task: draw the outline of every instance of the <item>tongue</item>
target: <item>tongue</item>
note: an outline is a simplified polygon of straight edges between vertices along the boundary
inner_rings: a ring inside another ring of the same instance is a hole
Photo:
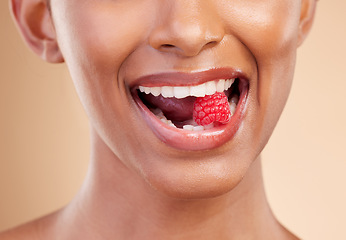
[[[143,98],[151,107],[155,107],[161,109],[161,110],[167,118],[173,121],[177,121],[181,122],[187,120],[192,119],[193,111],[193,105],[195,101],[196,97],[187,97],[182,99],[172,98],[165,98],[160,95],[160,96],[156,97],[151,94],[144,94]]]

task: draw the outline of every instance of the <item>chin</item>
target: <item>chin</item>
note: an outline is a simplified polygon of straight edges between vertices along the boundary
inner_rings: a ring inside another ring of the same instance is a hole
[[[161,195],[175,199],[188,200],[207,199],[221,196],[230,192],[242,181],[253,161],[252,158],[233,158],[223,154],[211,156],[213,154],[209,153],[200,158],[191,158],[191,156],[184,158],[181,157],[177,159],[173,158],[160,159],[156,161],[152,158],[151,162],[145,161],[140,172],[141,175],[152,188]]]
[[[192,177],[189,179],[180,180],[170,179],[159,179],[163,181],[156,181],[156,179],[148,179],[151,186],[157,191],[167,197],[175,199],[186,200],[195,200],[208,199],[217,197],[221,196],[230,192],[240,183],[242,179],[242,175],[238,175],[218,176],[220,177],[213,176],[209,176],[209,174],[205,174],[205,176],[196,179]]]

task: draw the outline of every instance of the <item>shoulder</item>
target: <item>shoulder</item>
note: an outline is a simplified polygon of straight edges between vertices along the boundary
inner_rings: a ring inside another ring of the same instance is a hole
[[[54,222],[55,214],[55,213],[49,215],[33,221],[24,224],[10,229],[3,232],[0,232],[0,240],[41,240],[45,239],[49,236],[54,224],[51,224]]]
[[[40,239],[39,235],[39,228],[36,222],[31,222],[5,231],[1,233],[0,234],[0,240],[20,240],[24,239],[31,240],[38,240]]]

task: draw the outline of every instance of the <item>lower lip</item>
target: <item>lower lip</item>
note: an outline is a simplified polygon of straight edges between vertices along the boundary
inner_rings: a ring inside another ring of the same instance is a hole
[[[235,114],[231,118],[230,122],[226,124],[220,124],[220,125],[208,130],[198,131],[190,131],[177,128],[171,127],[162,122],[147,108],[139,98],[137,94],[134,94],[134,99],[137,104],[144,119],[149,127],[158,138],[164,143],[172,147],[180,150],[195,151],[210,150],[221,146],[232,139],[237,132],[244,116],[248,91],[248,86],[243,86]]]

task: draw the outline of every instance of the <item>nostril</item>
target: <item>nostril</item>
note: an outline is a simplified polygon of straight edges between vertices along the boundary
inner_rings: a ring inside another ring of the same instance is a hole
[[[171,44],[164,44],[160,47],[165,48],[172,48],[175,46]]]
[[[217,45],[218,42],[216,41],[211,41],[207,43],[206,46],[211,47]]]
[[[175,51],[175,50],[177,47],[173,44],[161,44],[159,48],[160,51],[167,52]]]

